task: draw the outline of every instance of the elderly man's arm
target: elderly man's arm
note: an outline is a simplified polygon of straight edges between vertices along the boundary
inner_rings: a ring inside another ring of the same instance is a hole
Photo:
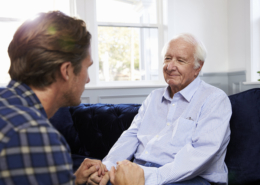
[[[113,185],[143,185],[145,184],[144,173],[143,169],[139,166],[136,164],[126,160],[125,160],[118,163],[117,169],[116,170],[113,166],[111,169],[109,173],[110,176],[110,180]]]
[[[226,152],[226,148],[228,144],[230,137],[230,133],[229,122],[231,115],[231,105],[229,99],[224,93],[217,96],[212,96],[207,100],[202,108],[201,113],[192,137],[192,141],[190,144],[186,144],[175,156],[174,161],[163,166],[159,168],[150,167],[146,167],[140,166],[144,169],[145,177],[145,185],[156,185],[182,181],[191,179],[197,176],[202,174],[211,167],[216,161],[220,160],[224,160]],[[221,168],[221,169],[225,168],[223,161],[223,166],[216,167],[216,169]]]
[[[140,126],[142,122],[144,114],[151,99],[151,93],[142,104],[130,127],[129,126],[128,130],[124,131],[118,140],[111,149],[108,154],[103,160],[102,162],[106,165],[107,169],[111,169],[112,166],[116,167],[115,166],[118,161],[122,161],[126,159],[131,160],[139,144],[139,141],[137,137],[137,133]]]

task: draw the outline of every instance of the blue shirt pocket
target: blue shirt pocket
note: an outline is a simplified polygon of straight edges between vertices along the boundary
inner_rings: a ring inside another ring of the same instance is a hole
[[[172,131],[171,142],[172,146],[176,147],[176,148],[180,149],[188,143],[191,143],[192,133],[195,126],[195,121],[187,119],[181,117],[177,119]]]

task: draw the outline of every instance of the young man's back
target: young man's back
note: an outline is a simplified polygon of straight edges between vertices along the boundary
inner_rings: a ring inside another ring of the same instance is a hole
[[[39,184],[38,182],[45,184],[73,184],[74,178],[75,180],[72,170],[72,162],[70,156],[69,157],[70,150],[63,136],[50,124],[45,111],[41,103],[33,91],[26,85],[12,80],[6,89],[0,92],[0,184]]]

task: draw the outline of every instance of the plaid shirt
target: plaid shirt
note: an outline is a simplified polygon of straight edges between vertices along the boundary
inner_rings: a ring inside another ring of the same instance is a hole
[[[64,138],[50,123],[41,103],[33,91],[26,85],[13,80],[9,83],[8,87],[0,92],[0,185],[4,184],[11,185],[17,184],[26,185],[31,184],[35,185],[40,184],[42,185],[73,184],[75,179],[72,169],[72,161],[70,155],[70,149]]]

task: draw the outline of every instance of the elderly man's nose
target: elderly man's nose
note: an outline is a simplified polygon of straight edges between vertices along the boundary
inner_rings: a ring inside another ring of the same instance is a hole
[[[175,62],[170,62],[169,64],[168,62],[167,69],[168,70],[175,70],[176,68]]]

